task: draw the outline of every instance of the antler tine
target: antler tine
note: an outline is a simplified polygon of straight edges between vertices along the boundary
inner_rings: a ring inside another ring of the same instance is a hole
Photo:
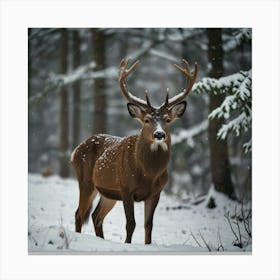
[[[146,102],[148,107],[152,107],[151,104],[148,93],[148,91],[146,88],[145,92]]]
[[[187,85],[185,89],[180,93],[174,96],[173,98],[169,99],[168,106],[169,107],[170,107],[180,102],[188,95],[191,90],[196,79],[198,68],[198,66],[196,62],[195,61],[194,68],[194,69],[191,73],[189,63],[184,59],[182,60],[185,65],[185,68],[183,68],[175,64],[174,65],[175,67],[187,77]]]
[[[166,91],[166,95],[165,102],[163,106],[168,107],[169,105],[169,88],[167,88]]]
[[[188,76],[189,78],[190,72],[190,66],[188,62],[184,59],[182,60],[186,66],[186,69],[184,69],[176,64],[174,64],[175,67],[184,74]]]
[[[120,63],[119,70],[119,80],[120,86],[124,96],[128,101],[132,103],[143,107],[146,108],[150,105],[149,104],[140,98],[139,98],[135,96],[131,93],[129,91],[126,84],[126,77],[135,69],[139,62],[139,60],[138,60],[131,65],[133,66],[128,67],[130,62],[130,59],[124,60],[126,59],[122,59]]]

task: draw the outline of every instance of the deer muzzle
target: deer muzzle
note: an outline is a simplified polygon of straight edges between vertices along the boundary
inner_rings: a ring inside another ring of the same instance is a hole
[[[162,140],[165,139],[165,132],[163,131],[155,131],[154,134],[154,138],[158,140]]]

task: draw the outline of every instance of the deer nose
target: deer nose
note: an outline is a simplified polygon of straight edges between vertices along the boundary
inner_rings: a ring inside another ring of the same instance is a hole
[[[165,132],[161,131],[155,131],[154,134],[154,138],[160,140],[165,138]]]

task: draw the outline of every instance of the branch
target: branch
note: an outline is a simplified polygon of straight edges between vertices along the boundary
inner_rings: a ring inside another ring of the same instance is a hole
[[[220,247],[222,251],[224,251],[224,247],[222,243],[219,228],[217,234],[218,240],[218,244],[220,244],[217,249],[217,251],[220,251]]]
[[[203,247],[201,245],[195,237],[192,232],[193,231],[190,231],[191,235],[195,241],[198,245],[199,247]]]
[[[102,78],[106,78],[117,79],[118,77],[118,67],[109,67],[103,70],[88,73],[88,70],[93,66],[93,61],[85,66],[79,67],[72,72],[68,74],[64,75],[60,75],[50,74],[50,75],[46,82],[43,90],[31,96],[28,101],[29,104],[32,104],[41,100],[51,91],[59,89],[60,87],[69,85],[77,81],[81,80],[85,80]]]
[[[241,210],[241,214],[243,222],[244,228],[248,235],[250,239],[252,238],[252,234],[250,226],[251,212],[252,214],[251,210],[252,209],[248,210],[248,212],[247,216],[245,216],[245,212],[243,203],[242,201]]]
[[[112,79],[117,80],[119,76],[118,72],[119,68],[115,66],[111,66],[103,70],[95,71],[92,70],[96,67],[96,63],[93,61],[85,65],[80,66],[69,73],[65,74],[66,75],[56,74],[50,73],[49,77],[46,80],[45,85],[42,91],[35,94],[30,97],[28,101],[29,104],[32,104],[41,100],[51,91],[58,89],[59,87],[68,85],[81,80],[89,80],[101,78],[108,78]],[[128,55],[130,59],[134,60],[138,59],[143,56],[147,53],[154,47],[163,41],[158,40],[153,42],[145,42],[140,49]]]
[[[199,234],[203,242],[207,248],[210,253],[212,251],[210,247],[206,241],[205,240],[203,236],[199,230]]]
[[[238,237],[232,226],[229,216],[229,210],[225,215],[226,218],[228,222],[232,232],[233,232],[234,235],[236,239],[236,241],[238,241]]]
[[[180,59],[171,55],[165,53],[161,51],[155,49],[151,49],[149,52],[150,54],[169,61],[173,63],[179,63],[177,62],[181,60]]]
[[[172,134],[172,138],[171,136],[172,141],[172,145],[175,145],[184,141],[187,141],[187,144],[192,147],[194,146],[194,144],[193,137],[194,137],[202,133],[207,130],[208,126],[208,120],[205,120],[200,123],[188,129],[180,130],[178,134]]]

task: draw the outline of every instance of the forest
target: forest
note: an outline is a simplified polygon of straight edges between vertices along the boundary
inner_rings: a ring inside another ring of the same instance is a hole
[[[73,172],[69,160],[72,150],[81,142],[91,135],[98,133],[106,133],[123,137],[138,132],[140,126],[130,118],[118,84],[118,67],[122,58],[129,58],[133,61],[139,59],[140,63],[136,72],[129,81],[130,86],[139,97],[144,98],[144,90],[148,88],[152,101],[159,105],[165,97],[166,88],[170,89],[171,94],[180,92],[185,84],[184,77],[173,67],[174,63],[180,64],[183,57],[192,65],[197,62],[199,66],[198,78],[192,92],[188,97],[188,109],[183,118],[174,125],[172,133],[172,157],[170,165],[171,179],[165,191],[172,193],[176,193],[180,196],[185,192],[200,194],[207,192],[212,182],[222,192],[242,198],[251,194],[251,29],[165,29],[29,29],[28,89],[29,115],[29,172],[58,174],[63,177],[73,176]],[[219,178],[215,178],[220,171],[223,175]]]
[[[138,133],[141,128],[140,124],[130,117],[119,84],[119,64],[123,58],[130,59],[132,63],[139,59],[139,64],[127,82],[135,95],[145,100],[145,90],[149,90],[149,95],[153,104],[160,105],[164,100],[168,88],[171,97],[183,90],[186,82],[184,77],[173,65],[182,65],[182,59],[188,60],[192,70],[196,61],[198,65],[198,75],[191,92],[186,99],[188,104],[185,114],[173,124],[171,132],[171,157],[169,163],[169,180],[164,189],[164,196],[175,198],[178,202],[173,211],[184,208],[184,203],[203,204],[208,209],[215,209],[221,201],[219,197],[220,193],[234,203],[240,203],[241,215],[250,215],[250,211],[243,211],[243,204],[251,202],[252,194],[252,30],[248,28],[53,28],[28,28],[28,169],[32,191],[39,175],[44,179],[57,178],[69,183],[75,176],[70,161],[71,154],[75,147],[93,134],[104,133],[123,137]],[[239,224],[230,220],[230,213],[222,213],[229,226],[229,231],[234,232],[235,246],[241,248],[245,247],[238,235]],[[194,244],[204,244],[209,249],[213,249],[198,231],[196,236],[190,231]],[[244,232],[251,236],[247,222],[243,222]],[[166,202],[165,209],[174,209]],[[232,230],[234,224],[238,225],[238,230]]]

